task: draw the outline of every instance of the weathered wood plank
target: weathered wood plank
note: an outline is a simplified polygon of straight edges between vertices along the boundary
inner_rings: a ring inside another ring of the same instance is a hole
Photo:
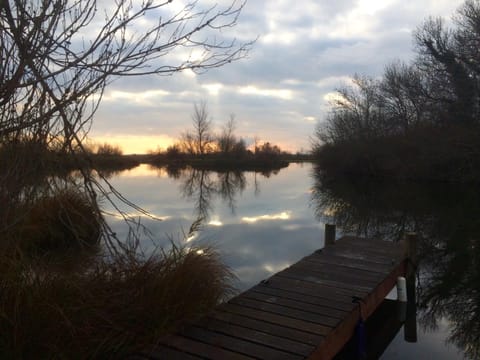
[[[189,354],[183,351],[178,350],[161,345],[156,345],[150,349],[146,350],[141,353],[135,355],[144,360],[148,359],[169,360],[199,360],[203,358],[195,355]],[[136,360],[133,358],[128,358],[128,360]]]
[[[396,260],[403,255],[403,251],[397,251],[382,249],[374,245],[360,244],[354,244],[356,243],[348,244],[342,243],[331,247],[340,250],[345,250],[354,251],[359,254],[362,254],[369,257],[374,258],[380,258],[378,259],[384,258],[392,260]]]
[[[243,327],[211,317],[208,317],[197,323],[196,325],[203,328],[234,337],[252,342],[285,352],[303,356],[309,355],[315,348],[314,346],[305,344],[302,342],[298,342],[265,332]]]
[[[305,270],[311,269],[311,271],[318,272],[327,273],[333,275],[338,274],[347,274],[353,277],[371,281],[377,283],[383,279],[385,273],[389,272],[391,268],[386,268],[381,272],[377,272],[356,267],[352,266],[348,267],[338,264],[327,264],[313,260],[302,259],[302,260],[291,267],[306,269]]]
[[[352,291],[348,289],[345,289],[328,286],[321,284],[304,281],[297,279],[293,279],[286,277],[282,277],[277,274],[268,279],[263,285],[269,287],[293,291],[318,297],[328,299],[346,304],[351,304],[352,300]]]
[[[330,248],[344,248],[353,249],[358,252],[361,253],[381,256],[385,256],[399,258],[403,257],[405,254],[405,249],[403,245],[397,244],[390,242],[378,240],[365,239],[361,238],[344,237],[341,242],[338,242]]]
[[[307,294],[307,292],[297,292],[275,288],[267,285],[260,284],[251,288],[252,291],[262,293],[267,295],[276,296],[286,299],[294,300],[301,304],[309,304],[321,306],[331,309],[339,310],[346,312],[350,311],[355,305],[351,302],[351,298],[348,299],[346,303],[332,299],[327,299],[316,296],[314,296],[319,294],[313,290],[311,295]]]
[[[241,315],[239,315],[232,313],[216,310],[209,315],[209,317],[256,331],[259,331],[278,336],[285,339],[289,339],[301,343],[316,347],[324,338],[324,336],[318,335],[271,323],[262,320],[258,320]]]
[[[302,331],[325,336],[331,331],[331,327],[321,325],[301,320],[295,319],[285,316],[263,311],[256,310],[251,308],[245,307],[231,303],[219,307],[223,311],[230,312],[247,317],[275,324]]]
[[[328,256],[338,256],[346,258],[356,259],[361,260],[365,260],[371,262],[378,263],[376,264],[391,265],[389,266],[395,265],[396,261],[396,257],[392,256],[382,256],[365,253],[360,252],[350,248],[336,245],[331,247],[322,249],[322,253]]]
[[[235,337],[225,335],[220,333],[195,326],[189,326],[180,332],[185,336],[212,345],[245,355],[257,358],[267,359],[290,360],[300,360],[304,358],[304,356],[285,352],[270,347],[264,346],[248,341],[243,340]]]
[[[312,313],[319,314],[338,319],[342,319],[346,315],[344,311],[339,310],[332,308],[306,303],[302,301],[294,300],[277,296],[268,295],[263,293],[250,290],[242,294],[242,297],[268,303],[275,304]]]
[[[324,279],[321,275],[315,274],[308,274],[308,273],[291,270],[292,271],[282,271],[275,276],[299,280],[316,284],[320,285],[324,285],[333,288],[347,290],[347,295],[363,297],[368,294],[369,291],[371,291],[371,286],[360,284],[352,279],[343,278],[338,280],[332,279]]]
[[[310,262],[302,261],[292,266],[288,270],[294,270],[299,272],[310,273],[327,279],[338,280],[346,279],[347,281],[352,280],[357,281],[357,283],[370,288],[383,280],[383,276],[375,273],[370,273],[363,271],[353,271],[347,268],[332,265],[328,266],[316,265],[312,266]]]
[[[316,252],[304,258],[305,261],[310,262],[323,264],[327,265],[331,265],[342,266],[349,269],[357,270],[365,270],[371,272],[377,273],[382,275],[392,270],[394,266],[391,264],[380,264],[363,259],[359,259],[349,258],[342,256],[328,255],[330,256],[322,256],[322,252]]]
[[[296,309],[271,303],[264,302],[251,299],[241,296],[243,297],[238,297],[231,300],[230,303],[263,311],[281,315],[286,316],[290,318],[301,320],[326,326],[327,327],[335,327],[339,323],[339,319],[311,312]]]
[[[193,340],[182,336],[176,335],[172,335],[163,339],[163,344],[167,346],[172,347],[193,354],[198,355],[203,358],[214,360],[222,360],[226,359],[239,360],[250,360],[255,358],[251,357],[221,348],[222,347],[215,346],[198,341]]]

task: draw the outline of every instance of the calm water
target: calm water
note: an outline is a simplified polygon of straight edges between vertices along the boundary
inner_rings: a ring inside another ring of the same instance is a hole
[[[480,249],[478,238],[480,229],[476,214],[480,214],[480,194],[475,188],[449,189],[442,187],[361,183],[340,183],[328,184],[310,164],[292,164],[287,168],[271,173],[236,172],[222,173],[187,170],[175,172],[152,168],[146,165],[115,175],[110,181],[130,200],[163,220],[155,221],[145,217],[140,218],[141,223],[147,227],[154,241],[146,237],[142,241],[142,249],[147,252],[158,246],[169,246],[170,239],[191,244],[214,244],[238,277],[237,288],[243,290],[257,283],[323,246],[323,228],[325,222],[335,222],[342,232],[367,236],[377,236],[394,240],[402,238],[406,231],[417,231],[423,238],[419,251],[422,262],[418,285],[418,343],[405,343],[402,328],[383,355],[381,359],[421,359],[432,356],[438,359],[463,359],[465,354],[478,354],[480,330]],[[111,217],[111,224],[120,237],[128,230],[122,220]],[[122,208],[127,212],[133,212],[126,207]]]

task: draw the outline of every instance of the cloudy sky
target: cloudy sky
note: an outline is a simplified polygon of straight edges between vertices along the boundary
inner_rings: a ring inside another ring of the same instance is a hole
[[[200,75],[188,71],[168,77],[154,76],[118,80],[109,85],[96,116],[90,135],[96,141],[120,144],[126,153],[144,153],[158,146],[164,148],[174,142],[184,130],[191,126],[191,115],[194,102],[206,101],[214,125],[218,128],[234,113],[237,127],[236,133],[250,142],[254,137],[277,144],[283,149],[294,151],[309,148],[309,139],[317,121],[321,121],[328,110],[328,100],[337,88],[347,83],[350,77],[356,73],[380,77],[385,65],[397,59],[408,61],[413,55],[412,31],[429,16],[441,16],[449,19],[463,0],[300,0],[296,1],[274,0],[248,0],[237,25],[233,30],[239,39],[258,39],[247,58]],[[220,4],[229,2],[221,0]]]

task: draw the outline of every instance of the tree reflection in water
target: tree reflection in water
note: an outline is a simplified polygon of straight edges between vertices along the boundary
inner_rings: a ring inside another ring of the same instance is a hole
[[[152,166],[152,168],[161,171],[165,170],[169,177],[180,181],[180,191],[183,197],[193,201],[194,215],[195,219],[190,228],[187,234],[187,238],[192,236],[201,229],[203,225],[209,221],[212,210],[212,203],[217,198],[221,198],[228,206],[233,215],[236,210],[237,199],[243,192],[247,186],[246,172],[241,170],[218,170],[214,171],[205,169],[199,169],[188,166],[176,166],[169,165],[162,167],[158,167]],[[259,172],[253,172],[253,183],[255,195],[259,195],[260,187],[258,180],[259,175],[266,178],[279,173],[279,169],[273,169],[271,170],[263,170]]]
[[[376,181],[369,179],[332,179],[315,166],[313,172],[314,185],[312,199],[317,217],[323,221],[335,223],[342,232],[397,241],[403,238],[407,232],[414,231],[419,235],[419,280],[417,286],[419,317],[420,325],[429,330],[435,330],[440,320],[445,319],[449,322],[449,335],[447,341],[458,346],[467,358],[480,359],[480,217],[480,190],[476,185],[456,184],[442,184]]]

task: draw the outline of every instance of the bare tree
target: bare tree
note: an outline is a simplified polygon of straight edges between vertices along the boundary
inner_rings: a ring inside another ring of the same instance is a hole
[[[229,119],[222,129],[222,133],[218,137],[218,141],[217,139],[219,150],[222,154],[227,154],[232,153],[234,149],[236,144],[236,138],[234,134],[235,126],[235,115],[231,114]]]
[[[196,137],[197,153],[202,156],[210,150],[213,142],[212,127],[212,122],[210,118],[209,120],[209,115],[206,103],[202,101],[200,104],[194,103],[194,112],[192,116],[192,119],[194,127],[194,132]]]
[[[198,155],[203,156],[212,150],[214,139],[212,131],[212,122],[209,118],[208,108],[206,102],[202,100],[202,102],[194,104],[194,110],[192,117],[193,131],[187,131],[181,135],[181,143],[184,151],[192,155]]]
[[[226,8],[216,4],[206,8],[197,1],[189,1],[182,9],[176,10],[172,1],[153,1],[117,0],[105,10],[96,0],[6,0],[0,2],[0,139],[19,139],[23,137],[34,137],[47,143],[61,142],[63,148],[71,148],[79,145],[88,130],[106,85],[118,76],[155,74],[168,75],[188,69],[198,72],[220,66],[243,57],[252,43],[239,43],[235,40],[218,40],[220,30],[234,26],[245,2],[233,0]],[[141,23],[146,18],[153,24],[147,29]]]
[[[405,133],[417,127],[422,124],[426,124],[432,121],[437,116],[432,116],[434,105],[428,95],[428,82],[425,74],[412,65],[408,65],[398,61],[386,66],[380,85],[379,92],[380,100],[384,105],[385,116],[392,132]]]
[[[444,109],[444,123],[471,125],[477,122],[476,118],[478,105],[478,84],[477,61],[472,59],[478,58],[478,49],[470,50],[472,43],[479,40],[479,32],[476,24],[472,25],[466,25],[473,20],[480,24],[480,5],[476,2],[468,1],[459,11],[458,23],[465,26],[453,30],[446,27],[441,18],[427,20],[416,30],[415,39],[419,54],[417,61],[419,68],[427,74],[431,80],[430,93]],[[469,11],[469,5],[473,5]],[[467,16],[473,17],[469,20]]]
[[[371,138],[379,134],[385,134],[385,130],[388,126],[385,121],[383,108],[384,104],[380,100],[378,81],[371,78],[355,75],[353,79],[353,86],[347,86],[337,90],[337,98],[332,101],[332,109],[325,122],[317,125],[316,135],[321,142],[331,143],[355,139],[359,139],[363,140]]]

